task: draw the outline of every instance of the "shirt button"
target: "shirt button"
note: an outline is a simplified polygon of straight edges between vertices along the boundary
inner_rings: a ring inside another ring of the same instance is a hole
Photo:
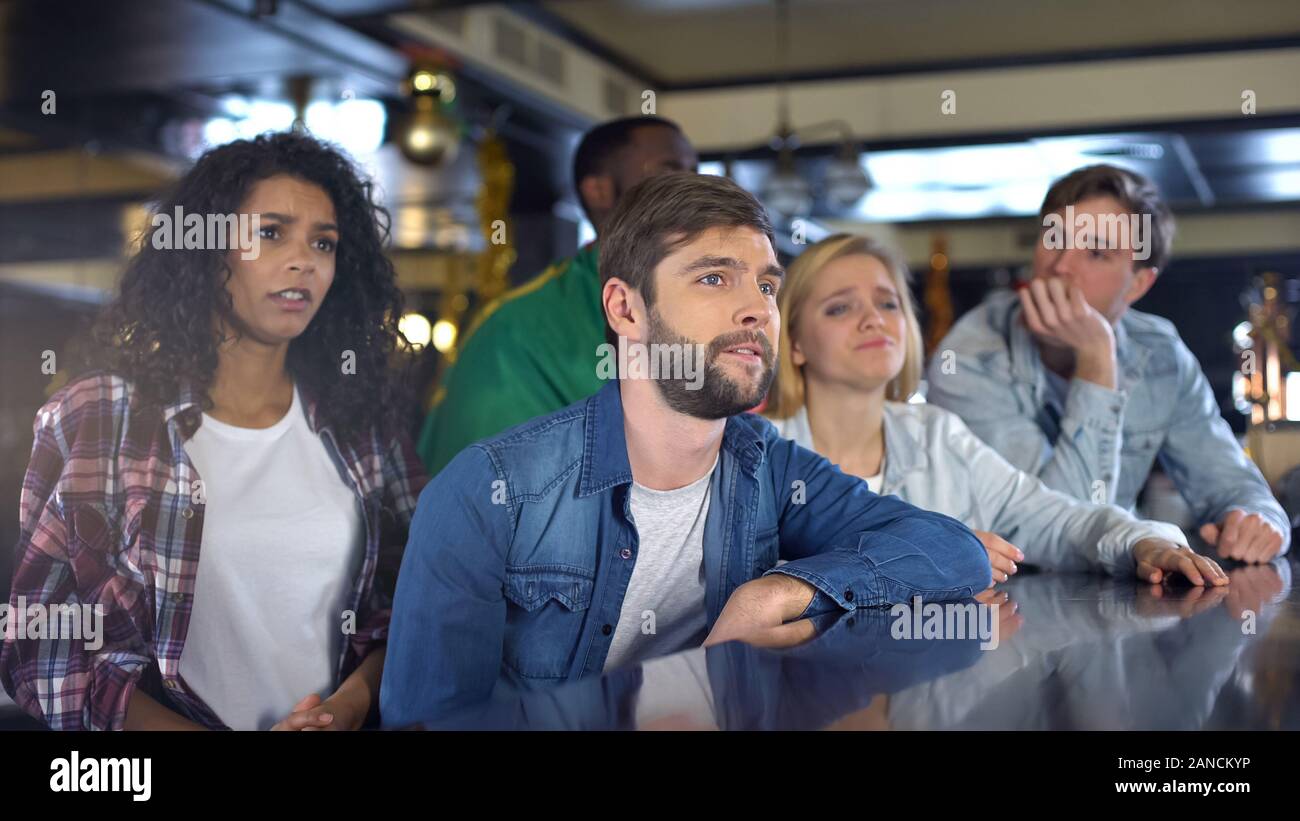
[[[850,588],[844,592],[844,598],[848,601],[854,601],[854,593]]]
[[[632,555],[632,552],[630,548],[624,547],[620,552],[621,558],[625,559],[630,559]]]
[[[184,601],[186,597],[186,594],[178,592],[169,595],[170,600],[174,603],[180,603]]]
[[[613,630],[612,626],[609,624],[605,624],[601,629],[603,635],[607,636],[611,634]]]
[[[184,519],[191,519],[194,515],[194,511],[192,507],[186,506],[188,507],[184,508],[181,514]]]

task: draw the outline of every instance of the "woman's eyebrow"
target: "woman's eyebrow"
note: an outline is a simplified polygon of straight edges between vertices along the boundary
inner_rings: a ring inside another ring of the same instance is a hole
[[[277,212],[260,212],[261,218],[272,220],[287,224],[291,224],[297,222],[298,218],[293,216]],[[317,230],[330,231],[338,231],[337,224],[329,222],[318,222],[313,224],[313,228]]]
[[[854,289],[853,286],[847,286],[830,294],[822,299],[819,304],[822,304],[838,297],[848,295],[852,293]]]

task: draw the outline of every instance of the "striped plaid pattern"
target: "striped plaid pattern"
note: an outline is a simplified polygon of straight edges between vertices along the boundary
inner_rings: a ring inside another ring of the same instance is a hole
[[[92,653],[81,640],[6,636],[0,654],[0,682],[18,705],[54,729],[121,729],[132,690],[139,685],[190,719],[212,728],[224,727],[210,709],[188,689],[178,668],[191,615],[204,515],[200,478],[182,446],[202,418],[199,403],[189,390],[160,414],[145,415],[131,405],[132,386],[118,376],[92,373],[59,390],[39,411],[34,424],[35,440],[20,499],[20,536],[10,604],[12,626],[18,605],[82,604],[103,606],[103,645]],[[340,682],[375,645],[386,641],[395,580],[410,521],[426,477],[409,441],[401,436],[383,447],[377,434],[341,443],[329,428],[318,427],[315,402],[303,395],[308,419],[361,503],[366,536],[364,558],[353,588],[351,607],[356,629],[337,662]],[[273,658],[276,648],[260,648]]]

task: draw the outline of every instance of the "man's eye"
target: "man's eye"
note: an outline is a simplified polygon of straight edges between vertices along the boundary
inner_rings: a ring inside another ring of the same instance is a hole
[[[777,287],[772,283],[765,282],[760,284],[760,289],[766,288],[768,290],[762,291],[766,295],[775,295],[777,292]]]
[[[278,237],[279,231],[278,226],[262,226],[259,232],[260,236],[267,239],[274,239]]]
[[[700,278],[699,282],[710,285],[721,284],[722,276],[715,273],[706,275]]]

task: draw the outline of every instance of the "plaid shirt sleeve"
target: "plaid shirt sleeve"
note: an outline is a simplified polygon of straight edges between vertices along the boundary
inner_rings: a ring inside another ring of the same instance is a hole
[[[152,660],[146,637],[147,610],[142,587],[128,574],[118,573],[112,517],[107,516],[106,489],[110,485],[115,439],[125,407],[120,384],[106,378],[81,381],[57,393],[38,413],[34,427],[35,440],[20,499],[20,532],[10,604],[10,618],[0,655],[0,682],[18,705],[53,729],[121,729],[132,692]],[[48,613],[53,606],[91,607],[103,613],[102,629],[98,638],[32,637],[30,626],[21,637],[14,626],[19,611],[35,607]]]
[[[381,461],[384,486],[380,515],[378,557],[374,579],[358,620],[357,631],[351,638],[354,661],[359,662],[373,649],[387,641],[397,574],[405,547],[410,524],[420,493],[429,479],[408,435],[400,434],[390,442]]]

